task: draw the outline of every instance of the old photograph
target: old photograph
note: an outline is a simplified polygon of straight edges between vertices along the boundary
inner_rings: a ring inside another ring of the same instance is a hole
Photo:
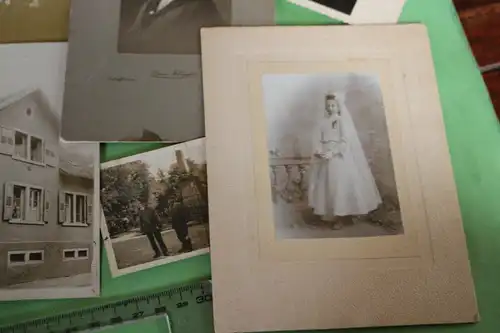
[[[42,89],[29,89],[4,97],[0,101],[0,180],[2,188],[1,194],[0,251],[0,299],[69,298],[99,296],[98,264],[99,260],[99,220],[94,213],[98,199],[98,152],[98,143],[70,143],[60,140],[60,119],[52,110]]]
[[[19,43],[42,42],[60,42],[67,41],[70,0],[0,0],[0,43]],[[27,21],[31,24],[22,24]]]
[[[63,105],[62,126],[62,137],[69,141],[154,141],[184,142],[197,139],[205,136],[200,46],[200,31],[202,27],[237,25],[273,25],[275,16],[274,1],[264,0],[113,0],[72,0],[71,5],[71,19],[69,23],[69,36]]]
[[[314,2],[327,7],[338,11],[343,13],[347,15],[351,15],[358,0],[311,0]]]
[[[384,0],[382,6],[379,1],[367,0],[286,0],[294,4],[311,10],[336,20],[349,24],[369,24],[392,23],[398,22],[399,17],[404,7],[406,0]]]
[[[119,37],[118,42],[118,49],[119,53],[158,54],[200,54],[200,29],[203,27],[222,26],[230,24],[230,2],[226,1],[204,0],[121,0]]]
[[[209,245],[207,181],[204,139],[198,139],[101,164],[101,187],[100,194],[102,209],[105,221],[102,225],[102,232],[113,276],[121,275],[207,253]]]
[[[268,74],[263,77],[264,102],[268,126],[269,172],[271,181],[276,237],[280,239],[297,238],[331,238],[379,236],[403,234],[403,229],[382,96],[377,76],[358,73],[329,74]]]

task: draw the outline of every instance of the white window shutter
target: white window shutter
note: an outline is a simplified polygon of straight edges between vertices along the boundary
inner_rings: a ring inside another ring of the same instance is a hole
[[[59,162],[59,153],[57,147],[53,145],[46,143],[45,142],[44,149],[44,161],[46,165],[54,167],[57,167]]]
[[[63,223],[65,222],[66,214],[65,197],[65,193],[62,191],[59,192],[58,209],[58,219],[59,223]]]
[[[92,224],[93,220],[93,196],[91,195],[87,195],[86,198],[87,216],[87,224]]]
[[[6,182],[4,185],[3,207],[3,219],[6,220],[10,220],[12,217],[14,203],[13,190],[13,184]]]
[[[8,129],[4,127],[0,127],[0,154],[12,155],[14,152],[14,130]]]
[[[44,193],[44,208],[43,212],[44,222],[49,223],[50,221],[51,216],[50,212],[52,209],[51,205],[50,204],[51,191],[47,190],[45,190]]]

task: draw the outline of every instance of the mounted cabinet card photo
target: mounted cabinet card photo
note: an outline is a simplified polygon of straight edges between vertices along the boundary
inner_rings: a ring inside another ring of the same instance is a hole
[[[62,137],[71,141],[127,141],[146,140],[180,142],[203,137],[204,131],[200,55],[200,31],[202,27],[237,25],[272,25],[274,21],[274,1],[261,0],[196,0],[73,0],[71,11],[69,45],[64,100]]]
[[[477,322],[478,313],[458,201],[449,155],[430,47],[425,27],[418,24],[395,26],[366,26],[207,28],[202,30],[204,86],[210,207],[211,259],[214,289],[215,326],[217,333],[316,329]],[[240,313],[253,313],[247,320]]]
[[[41,89],[22,91],[16,94],[7,96],[0,100],[0,179],[2,189],[0,196],[0,300],[91,297],[99,295],[99,217],[96,213],[98,204],[98,143],[69,143],[60,140],[60,118],[52,111],[50,103]]]
[[[208,253],[209,244],[207,186],[207,168],[205,154],[205,139],[201,138],[184,143],[153,150],[143,153],[101,163],[101,185],[100,194],[103,218],[102,233],[113,277]]]

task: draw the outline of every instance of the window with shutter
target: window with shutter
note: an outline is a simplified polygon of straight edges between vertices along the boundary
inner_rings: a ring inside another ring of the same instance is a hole
[[[3,219],[8,221],[12,218],[13,208],[13,184],[9,183],[5,183],[4,186],[3,210]]]
[[[58,214],[59,220],[58,218],[59,223],[64,223],[66,218],[66,210],[65,193],[61,191],[60,193],[59,191],[58,210]]]
[[[42,165],[45,163],[44,160],[46,150],[45,149],[45,144],[43,139],[39,137],[17,130],[11,130],[12,134],[12,140],[7,140],[7,142],[12,142],[10,149],[12,157],[18,160],[35,164]]]
[[[30,160],[37,163],[43,163],[44,161],[44,147],[43,140],[39,138],[34,136],[30,136],[30,145],[29,143],[30,151]]]
[[[28,211],[26,214],[26,220],[33,222],[43,222],[44,203],[42,200],[43,189],[39,188],[32,188],[30,187],[27,193],[29,194]]]
[[[92,224],[93,220],[93,196],[91,195],[87,195],[87,222],[88,224]]]
[[[0,127],[0,154],[11,155],[13,154],[14,148],[14,132],[13,130],[2,127]]]
[[[39,225],[44,224],[44,206],[45,206],[43,197],[44,189],[41,187],[35,185],[23,184],[15,182],[9,182],[4,184],[3,219],[10,223],[23,224],[35,224]]]
[[[89,203],[88,195],[83,193],[69,192],[65,191],[60,193],[60,205],[59,210],[60,222],[65,226],[86,227],[91,219],[91,215],[89,218]]]
[[[29,135],[25,133],[19,131],[15,131],[14,136],[14,145],[15,143],[14,152],[14,156],[17,158],[24,160],[28,160],[29,156]]]
[[[44,217],[43,219],[45,223],[49,223],[51,219],[51,215],[50,213],[51,209],[50,200],[51,195],[51,191],[47,190],[45,190],[44,193],[44,211],[43,215]]]

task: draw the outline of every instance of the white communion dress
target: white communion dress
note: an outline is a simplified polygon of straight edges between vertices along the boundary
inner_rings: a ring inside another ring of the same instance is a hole
[[[320,158],[313,155],[311,162],[309,177],[308,200],[309,206],[313,208],[314,213],[325,218],[330,218],[335,216],[364,215],[376,209],[382,201],[369,165],[362,147],[349,111],[342,102],[337,102],[340,109],[340,115],[324,116],[320,121],[313,137],[314,147],[314,153],[324,154],[325,158]]]

